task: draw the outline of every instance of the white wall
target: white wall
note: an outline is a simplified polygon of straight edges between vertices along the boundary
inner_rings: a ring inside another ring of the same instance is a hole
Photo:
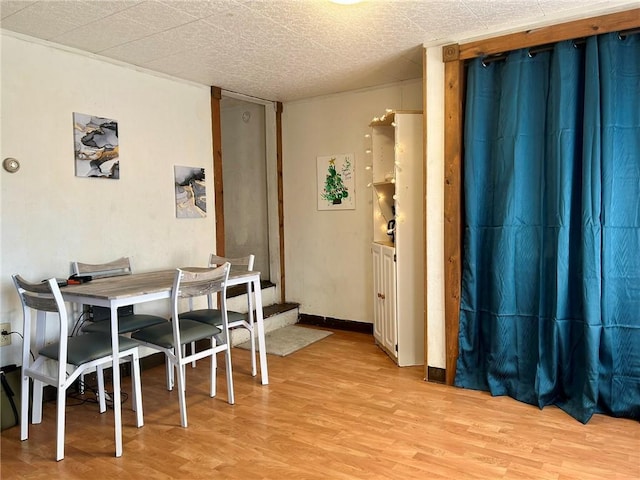
[[[426,209],[427,226],[426,243],[427,275],[427,359],[429,367],[446,368],[444,304],[444,135],[444,66],[442,59],[442,46],[426,48],[426,68],[428,80],[425,90],[426,118],[427,122],[426,139],[426,178],[427,186]]]
[[[386,86],[287,103],[283,106],[283,160],[286,300],[300,302],[300,313],[373,323],[371,243],[372,239],[371,190],[365,186],[371,181],[371,173],[364,168],[369,162],[364,151],[368,143],[363,136],[371,131],[368,125],[372,118],[384,114],[386,108],[422,110],[422,79]],[[316,157],[351,152],[355,155],[355,210],[317,211],[317,186]]]
[[[215,235],[210,105],[209,88],[156,76],[2,34],[1,158],[15,157],[22,163],[18,173],[0,172],[1,254],[0,277],[0,313],[2,322],[10,321],[14,330],[22,331],[22,319],[18,298],[10,277],[17,272],[29,280],[38,281],[51,276],[68,277],[72,260],[98,263],[129,255],[136,271],[204,264],[215,247]],[[118,120],[120,143],[120,180],[74,177],[73,111]],[[175,219],[173,165],[206,167],[207,217],[203,219]],[[0,348],[1,364],[19,363],[20,337],[12,335],[12,346]],[[168,313],[168,303],[157,302],[139,310]]]

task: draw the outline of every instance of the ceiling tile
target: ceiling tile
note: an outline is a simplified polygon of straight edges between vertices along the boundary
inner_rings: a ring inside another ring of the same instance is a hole
[[[145,26],[129,18],[124,14],[125,10],[108,16],[97,22],[93,22],[52,38],[52,41],[94,53],[99,53],[109,48],[151,35],[155,30],[151,27]]]
[[[562,17],[584,16],[586,10],[591,16],[625,8],[637,8],[637,0],[592,0],[585,2],[570,0],[369,0],[353,6],[342,6],[323,0],[0,0],[0,25],[5,33],[11,31],[68,46],[187,80],[267,99],[284,101],[418,78],[422,75],[422,45],[508,31],[523,25],[547,24]]]

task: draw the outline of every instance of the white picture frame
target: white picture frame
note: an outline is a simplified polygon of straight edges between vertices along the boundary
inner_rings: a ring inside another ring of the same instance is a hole
[[[355,157],[353,153],[344,153],[317,157],[317,206],[318,210],[350,210],[356,208],[355,197]]]

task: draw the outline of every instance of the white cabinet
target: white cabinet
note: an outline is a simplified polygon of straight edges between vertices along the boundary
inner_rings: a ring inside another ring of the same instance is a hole
[[[379,344],[395,358],[397,354],[397,334],[396,311],[396,271],[394,258],[395,248],[388,246],[374,243],[372,247],[374,280],[374,336]]]
[[[424,365],[424,268],[423,220],[424,216],[422,133],[422,114],[418,112],[398,112],[389,113],[371,123],[373,186],[373,243],[372,250],[374,283],[374,339],[400,366]]]

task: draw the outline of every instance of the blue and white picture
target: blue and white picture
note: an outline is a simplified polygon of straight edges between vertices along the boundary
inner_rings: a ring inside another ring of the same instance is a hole
[[[119,156],[118,125],[116,120],[73,112],[74,130],[75,175],[79,177],[93,177],[113,179],[119,179]]]
[[[205,174],[205,169],[200,167],[174,166],[176,210],[176,218],[199,218],[206,217],[206,197]]]

